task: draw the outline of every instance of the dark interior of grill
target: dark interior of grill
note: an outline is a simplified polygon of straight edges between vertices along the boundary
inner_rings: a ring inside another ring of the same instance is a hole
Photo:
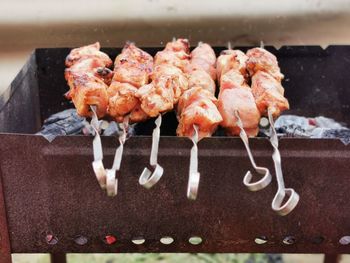
[[[347,72],[350,67],[350,46],[331,46],[326,49],[316,46],[284,46],[277,50],[273,47],[265,47],[277,56],[281,70],[285,76],[283,83],[285,90],[285,95],[289,100],[291,109],[283,114],[295,114],[310,117],[323,115],[347,124],[350,124],[350,90],[347,85],[350,81],[350,76]],[[42,48],[36,50],[11,85],[8,90],[0,99],[0,120],[3,119],[4,127],[0,127],[0,132],[23,133],[30,134],[39,131],[43,121],[51,115],[65,109],[73,107],[72,103],[63,96],[68,89],[63,73],[65,68],[64,59],[71,49],[67,48]],[[164,115],[161,134],[172,136],[176,135],[177,120],[174,112],[170,112]],[[143,123],[137,124],[135,128],[136,135],[150,135],[154,126],[154,120],[151,119]],[[115,48],[102,48],[113,60],[121,49]],[[143,48],[152,55],[163,48]],[[216,47],[215,50],[218,56],[225,47]],[[224,134],[219,128],[215,135],[220,136]],[[245,52],[249,47],[236,47]]]

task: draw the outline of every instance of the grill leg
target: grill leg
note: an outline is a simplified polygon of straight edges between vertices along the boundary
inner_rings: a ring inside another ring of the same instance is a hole
[[[341,255],[337,254],[325,254],[324,261],[324,263],[339,263],[341,259]]]
[[[66,256],[66,254],[64,253],[54,253],[52,254],[51,255],[51,263],[67,263]]]
[[[0,263],[12,263],[11,254],[9,253],[10,254],[5,253],[5,254],[0,252]]]

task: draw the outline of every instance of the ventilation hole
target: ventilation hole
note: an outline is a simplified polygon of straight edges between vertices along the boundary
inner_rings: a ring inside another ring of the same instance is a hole
[[[350,236],[344,236],[340,238],[339,243],[342,245],[346,245],[350,244]]]
[[[260,237],[256,237],[254,241],[256,242],[254,243],[261,245],[267,243],[268,240],[266,236],[258,236]]]
[[[137,244],[135,245],[140,245],[145,243],[145,239],[141,237],[136,237],[132,239],[132,243]]]
[[[266,117],[262,117],[260,120],[259,124],[261,128],[265,128],[269,127],[269,121]]]
[[[79,245],[85,245],[88,241],[88,239],[84,236],[77,236],[74,240],[75,243]]]
[[[52,245],[56,245],[58,242],[58,238],[52,234],[47,234],[45,239],[46,239],[47,244]]]
[[[108,245],[112,245],[112,244],[116,243],[117,239],[114,235],[109,234],[105,236],[103,242],[104,240],[104,243]]]
[[[193,245],[198,245],[202,243],[202,238],[197,236],[194,236],[189,238],[189,243]]]
[[[169,245],[174,242],[174,239],[172,237],[166,236],[164,238],[163,236],[160,240],[161,243],[165,245]]]
[[[287,245],[291,245],[295,243],[296,241],[295,237],[291,236],[288,236],[283,239],[283,243]]]
[[[324,242],[325,238],[322,236],[317,236],[313,238],[311,242],[314,244],[317,244],[318,245]]]

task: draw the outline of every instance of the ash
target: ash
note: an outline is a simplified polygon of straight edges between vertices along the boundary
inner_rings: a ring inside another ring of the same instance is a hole
[[[350,142],[350,130],[343,124],[339,123],[332,119],[321,116],[312,118],[308,118],[300,116],[290,115],[282,115],[276,120],[275,125],[276,130],[279,136],[288,137],[302,137],[320,139],[325,138],[340,139],[347,146]]]

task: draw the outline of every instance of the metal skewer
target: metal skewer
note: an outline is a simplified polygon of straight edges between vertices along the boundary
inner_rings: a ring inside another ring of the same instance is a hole
[[[285,188],[284,180],[282,171],[281,162],[281,156],[278,147],[278,139],[274,124],[272,113],[272,109],[270,107],[268,110],[268,117],[270,124],[270,142],[274,149],[273,155],[272,156],[274,163],[278,188],[277,192],[272,202],[272,209],[280,215],[284,216],[290,213],[297,205],[299,201],[300,197],[294,189],[290,188]],[[283,203],[286,196],[288,197],[287,201]]]
[[[190,157],[189,179],[188,183],[187,192],[187,198],[191,200],[195,200],[197,197],[200,178],[200,174],[198,171],[198,149],[197,145],[198,141],[198,127],[197,125],[193,125],[194,131],[194,133],[191,139],[193,143],[193,146],[191,150]]]
[[[96,112],[96,106],[90,106],[93,114],[92,116],[91,125],[95,132],[95,137],[93,141],[93,146],[94,160],[92,164],[94,172],[101,188],[106,190],[108,196],[115,196],[117,193],[118,182],[116,176],[117,172],[119,172],[123,153],[123,148],[126,140],[129,119],[129,115],[125,117],[123,123],[123,131],[119,138],[120,145],[116,150],[114,159],[112,169],[105,169],[103,163],[103,156],[102,145],[100,136],[99,131],[99,123],[98,118]]]
[[[96,106],[90,106],[92,113],[93,113],[91,121],[91,126],[94,130],[95,134],[95,136],[93,140],[93,150],[94,160],[92,163],[93,168],[94,172],[99,184],[102,189],[106,189],[106,180],[107,178],[106,171],[103,164],[103,156],[102,145],[100,136],[99,131],[100,130],[98,118],[96,112]]]
[[[253,174],[249,170],[245,175],[243,181],[244,185],[251,191],[257,191],[262,189],[269,185],[272,179],[272,177],[268,169],[264,167],[257,166],[256,164],[249,145],[249,140],[247,135],[244,129],[243,130],[243,125],[239,115],[239,113],[236,109],[235,114],[235,115],[237,119],[237,124],[240,129],[240,137],[244,144],[250,160],[251,164],[256,172],[264,176],[259,180],[258,181],[252,182]]]
[[[129,116],[127,115],[124,119],[122,124],[123,130],[118,139],[120,144],[118,148],[116,150],[114,159],[112,167],[112,169],[106,169],[107,174],[107,178],[106,185],[107,195],[112,197],[117,195],[118,189],[118,180],[116,177],[117,173],[119,173],[123,154],[124,145],[127,137],[127,133],[129,120]]]
[[[149,189],[153,186],[159,181],[163,174],[163,168],[159,165],[157,161],[159,145],[160,135],[160,128],[162,121],[162,116],[161,113],[155,121],[156,126],[154,130],[153,129],[152,140],[152,146],[150,158],[150,164],[153,168],[153,174],[146,166],[144,169],[139,179],[139,184],[145,187],[145,188]]]

